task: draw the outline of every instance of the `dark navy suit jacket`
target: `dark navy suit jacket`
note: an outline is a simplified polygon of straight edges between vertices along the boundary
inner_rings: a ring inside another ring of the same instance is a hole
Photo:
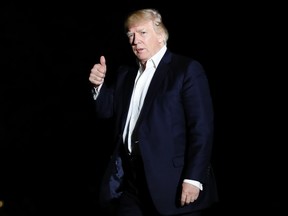
[[[217,188],[210,161],[213,141],[213,108],[208,81],[203,68],[197,60],[174,54],[168,49],[159,64],[152,79],[139,117],[132,136],[132,142],[138,142],[140,151],[144,162],[145,175],[147,179],[148,188],[154,203],[159,212],[163,214],[177,214],[206,208],[218,200]],[[116,85],[110,88],[104,84],[95,103],[98,116],[106,118],[115,117],[115,137],[116,147],[103,180],[102,191],[100,198],[103,204],[118,197],[121,193],[121,181],[123,172],[119,155],[119,146],[123,145],[122,136],[128,111],[134,83],[138,68],[123,67],[119,69]],[[180,195],[183,179],[191,179],[199,181],[203,184],[203,189],[200,193],[199,198],[194,203],[180,208]]]

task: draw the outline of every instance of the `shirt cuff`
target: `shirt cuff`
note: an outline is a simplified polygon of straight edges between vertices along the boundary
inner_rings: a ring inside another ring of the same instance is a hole
[[[184,182],[189,183],[197,187],[202,191],[203,189],[203,185],[199,182],[198,181],[185,179]]]

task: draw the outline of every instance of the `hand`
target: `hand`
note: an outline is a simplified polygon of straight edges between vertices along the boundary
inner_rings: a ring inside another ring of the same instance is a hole
[[[89,79],[89,81],[97,87],[103,83],[104,81],[105,75],[107,70],[105,57],[103,56],[101,56],[100,59],[100,63],[94,65],[90,72]]]
[[[189,183],[184,182],[182,185],[181,203],[181,206],[187,205],[194,202],[198,198],[200,191],[201,190],[197,187]]]

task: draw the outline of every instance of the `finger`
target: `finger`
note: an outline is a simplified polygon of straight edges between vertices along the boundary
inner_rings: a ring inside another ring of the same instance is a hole
[[[187,205],[196,201],[197,199],[198,198],[194,198],[190,196],[186,195],[182,195],[181,200],[181,206]]]
[[[101,56],[100,59],[100,63],[101,65],[106,67],[106,60],[104,56]]]
[[[91,82],[97,85],[98,85],[102,83],[103,83],[104,79],[104,77],[105,76],[101,75],[101,73],[93,71],[90,73],[89,79],[90,81]]]
[[[96,77],[104,78],[105,76],[105,72],[106,74],[105,68],[100,64],[95,64],[91,70],[91,76]]]
[[[89,79],[91,83],[92,83],[97,86],[101,85],[103,83],[103,79],[97,78],[92,78],[90,77]]]
[[[104,75],[105,75],[106,71],[106,60],[104,56],[101,56],[100,59],[100,63],[96,66],[98,66],[97,69],[98,71]]]
[[[188,195],[184,193],[182,193],[181,200],[181,206],[182,206],[186,205],[190,203],[190,199]]]

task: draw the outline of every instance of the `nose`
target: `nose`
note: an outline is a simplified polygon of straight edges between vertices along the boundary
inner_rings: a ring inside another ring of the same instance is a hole
[[[134,34],[133,40],[133,44],[138,44],[140,41],[138,36],[136,35],[138,34]]]

